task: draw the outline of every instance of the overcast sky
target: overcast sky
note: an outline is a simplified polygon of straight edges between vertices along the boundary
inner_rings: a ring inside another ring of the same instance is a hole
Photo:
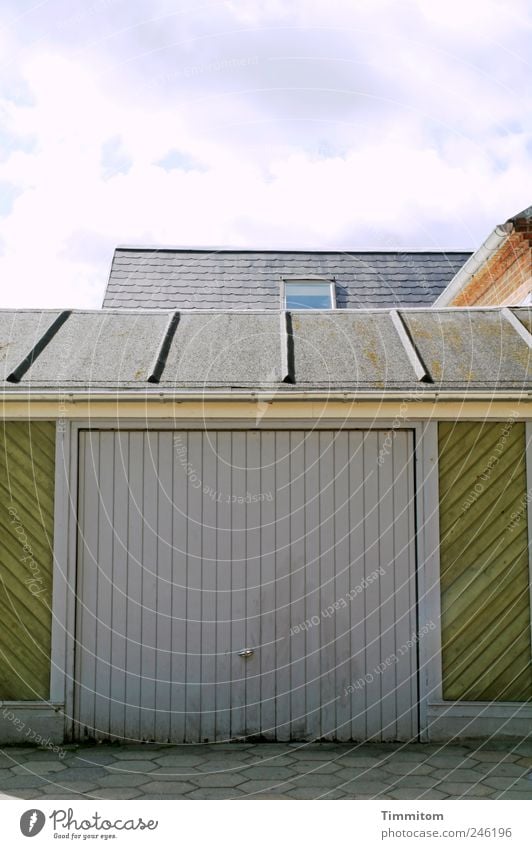
[[[345,248],[376,246],[475,248],[495,226],[532,202],[531,36],[532,3],[515,0],[211,0],[2,0],[0,7],[0,266],[1,306],[100,307],[115,244]]]

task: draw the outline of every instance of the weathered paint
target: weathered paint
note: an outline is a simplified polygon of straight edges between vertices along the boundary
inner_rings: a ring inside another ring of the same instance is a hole
[[[55,423],[42,421],[29,423],[19,422],[4,422],[0,429],[0,637],[0,700],[25,700],[46,699],[49,695],[51,629],[52,566],[55,446]]]
[[[78,603],[76,626],[76,736],[197,742],[256,735],[272,739],[410,739],[417,734],[417,629],[438,626],[416,621],[413,433],[398,429],[390,440],[386,431],[213,431],[80,432],[79,476]],[[246,649],[254,650],[248,659],[239,655]]]
[[[505,421],[494,423],[439,423],[440,536],[443,697],[450,700],[483,701],[525,701],[532,698],[529,570],[527,536],[525,426],[510,417]]]

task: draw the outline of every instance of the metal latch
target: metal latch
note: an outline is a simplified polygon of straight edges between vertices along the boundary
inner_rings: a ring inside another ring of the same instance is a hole
[[[243,658],[247,658],[251,657],[254,653],[253,649],[248,648],[239,652],[239,656]]]

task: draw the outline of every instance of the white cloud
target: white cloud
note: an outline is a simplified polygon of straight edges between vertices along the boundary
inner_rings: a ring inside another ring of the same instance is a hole
[[[298,0],[292,4],[235,0],[213,7],[212,28],[205,7],[196,21],[191,8],[185,30],[192,40],[186,48],[152,49],[161,35],[151,29],[145,45],[141,26],[116,56],[114,38],[96,39],[89,52],[67,45],[51,50],[44,35],[36,45],[13,36],[8,48],[18,59],[18,84],[0,102],[6,135],[21,141],[0,160],[0,182],[13,187],[11,210],[0,218],[0,267],[3,306],[99,306],[115,243],[345,247],[367,244],[461,247],[478,243],[494,225],[531,202],[527,192],[532,146],[532,128],[523,103],[524,73],[512,75],[512,67],[521,68],[525,8],[517,3],[494,33],[498,3],[491,3],[478,27],[472,26],[480,6],[474,1],[457,24],[440,4],[405,2],[402,16],[390,0],[322,3]],[[487,65],[482,57],[490,38],[507,39]],[[179,152],[168,169],[160,164],[173,150]],[[180,42],[170,31],[163,44]],[[148,52],[157,66],[142,65]],[[473,28],[468,42],[464,37],[464,28]]]

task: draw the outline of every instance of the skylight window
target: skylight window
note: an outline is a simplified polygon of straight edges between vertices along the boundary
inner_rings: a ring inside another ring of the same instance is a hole
[[[304,309],[323,310],[328,310],[336,308],[335,299],[334,282],[330,280],[320,279],[296,279],[288,280],[284,279],[284,289],[283,308],[290,310],[300,310]]]

